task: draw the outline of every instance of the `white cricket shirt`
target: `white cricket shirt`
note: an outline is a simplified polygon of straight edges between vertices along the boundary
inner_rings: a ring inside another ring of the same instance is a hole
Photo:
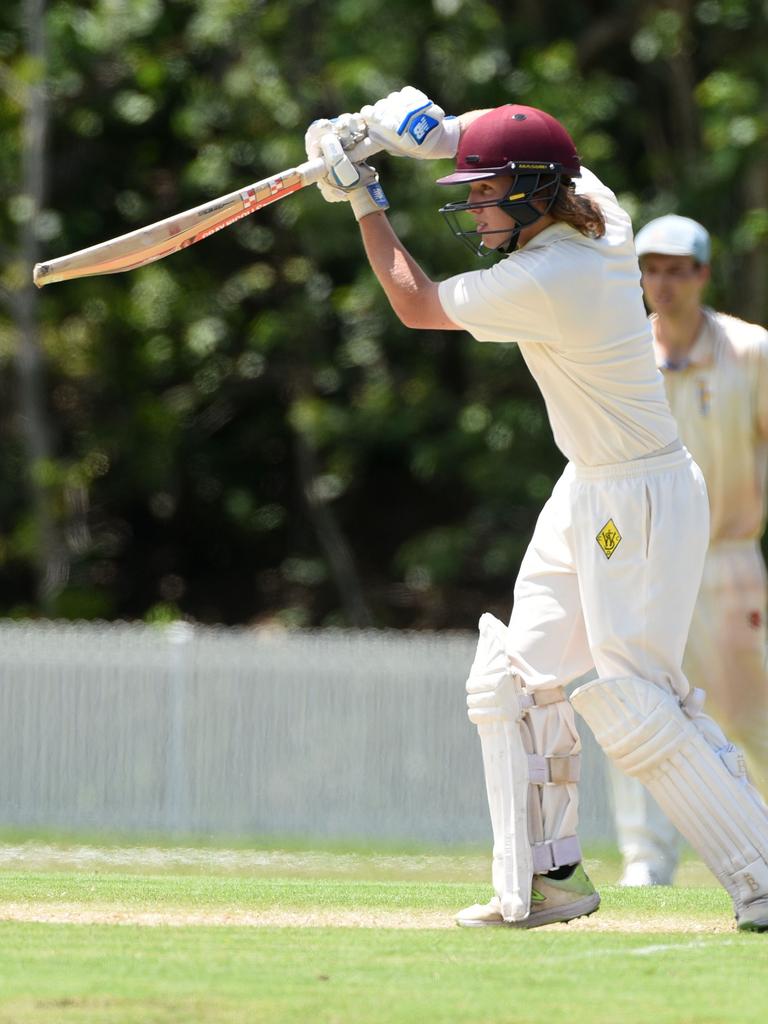
[[[606,235],[599,239],[586,238],[568,224],[556,223],[543,230],[522,248],[491,267],[457,275],[439,284],[440,301],[447,316],[479,341],[516,342],[543,395],[557,446],[576,465],[593,466],[618,463],[649,455],[677,440],[678,432],[665,395],[663,381],[655,363],[650,327],[643,303],[631,221],[614,196],[590,171],[584,169],[576,190],[597,200],[606,219]]]
[[[666,391],[684,443],[702,470],[707,484],[711,509],[711,541],[757,539],[763,534],[766,516],[765,496],[768,473],[768,333],[761,327],[705,308],[703,325],[684,364],[678,368],[668,366],[661,348],[655,344],[657,362],[663,372]]]

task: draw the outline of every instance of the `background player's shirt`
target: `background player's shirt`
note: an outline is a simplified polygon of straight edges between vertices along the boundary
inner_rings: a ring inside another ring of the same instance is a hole
[[[655,364],[650,329],[643,303],[630,219],[611,192],[585,168],[577,190],[597,200],[606,218],[606,235],[600,239],[586,238],[568,224],[556,223],[543,230],[527,244],[492,267],[460,274],[439,284],[439,296],[446,315],[480,341],[516,342],[543,395],[556,442],[567,458],[578,465],[595,466],[622,462],[652,454],[677,439],[678,433],[664,391],[662,378]]]
[[[711,509],[711,540],[716,541],[760,538],[765,527],[766,511],[765,498],[768,473],[768,333],[761,327],[705,308],[702,328],[685,362],[676,369],[668,365],[661,349],[655,344],[657,362],[663,373],[666,391],[683,441],[702,470],[707,484]]]

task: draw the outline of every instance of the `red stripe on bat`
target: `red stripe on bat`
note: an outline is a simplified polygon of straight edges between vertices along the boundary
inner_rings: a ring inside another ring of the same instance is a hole
[[[236,222],[244,217],[265,207],[282,198],[299,190],[303,187],[303,182],[299,181],[295,184],[288,186],[284,186],[263,200],[256,202],[249,202],[245,199],[248,193],[240,193],[243,204],[243,209],[231,214],[188,239],[179,248],[185,248]]]

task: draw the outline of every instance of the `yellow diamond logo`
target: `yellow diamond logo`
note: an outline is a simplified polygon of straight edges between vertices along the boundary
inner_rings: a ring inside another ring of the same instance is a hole
[[[597,543],[607,558],[610,559],[622,540],[621,535],[612,519],[609,519],[596,536]]]

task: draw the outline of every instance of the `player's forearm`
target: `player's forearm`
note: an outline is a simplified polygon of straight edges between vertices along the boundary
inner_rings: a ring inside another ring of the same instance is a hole
[[[481,109],[466,112],[458,116],[462,133],[479,117],[489,112],[491,108]]]
[[[406,326],[424,329],[459,329],[446,317],[439,299],[438,284],[429,278],[408,252],[393,230],[384,213],[375,213],[361,218],[360,225],[361,233],[368,260],[394,311]]]

